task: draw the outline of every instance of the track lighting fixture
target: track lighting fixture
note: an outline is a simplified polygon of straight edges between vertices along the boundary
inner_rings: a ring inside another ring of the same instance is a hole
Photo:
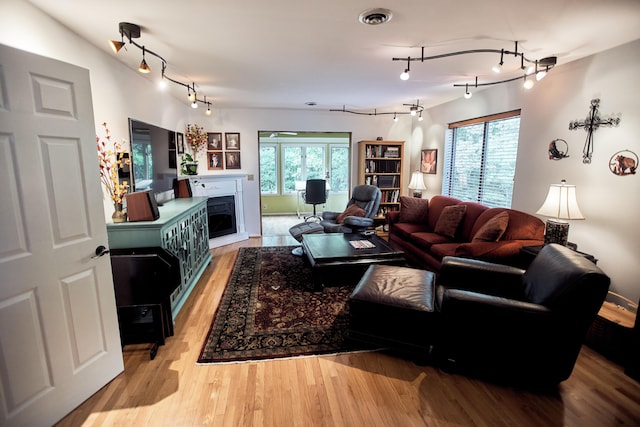
[[[525,74],[524,78],[523,87],[525,89],[531,89],[534,85],[534,81],[531,79],[527,79],[527,75]]]
[[[392,114],[394,115],[393,120],[398,122],[398,115],[410,114],[412,116],[418,115],[418,120],[421,121],[423,120],[422,113],[425,107],[420,104],[418,99],[415,104],[403,104],[404,106],[409,107],[409,111],[378,112],[376,109],[372,112],[362,112],[350,110],[346,109],[344,105],[342,109],[331,109],[328,111],[336,112],[340,112],[361,115],[368,115],[372,116],[381,115],[387,115]]]
[[[409,79],[410,77],[410,59],[409,57],[407,63],[407,67],[400,75],[400,79],[405,81]]]
[[[199,103],[207,105],[207,110],[205,114],[210,115],[212,103],[204,98],[204,100],[197,98],[195,82],[191,85],[181,82],[166,75],[167,62],[163,57],[151,50],[133,40],[141,36],[140,25],[124,22],[119,22],[119,30],[121,37],[121,41],[113,40],[109,40],[109,44],[114,53],[118,53],[125,45],[125,37],[129,43],[142,51],[142,60],[137,70],[142,73],[150,73],[151,69],[146,61],[145,54],[149,54],[161,60],[162,70],[160,85],[166,85],[166,80],[179,85],[188,88],[188,98],[191,104],[192,108],[197,108]]]
[[[143,57],[141,63],[138,69],[139,72],[144,73],[150,73],[151,71],[150,67],[147,64],[145,58],[145,48],[144,46],[142,47]]]
[[[504,65],[503,57],[504,59],[504,49],[502,49],[501,52],[500,62],[492,67],[492,71],[495,73],[500,73],[502,69],[503,63]]]
[[[535,71],[538,80],[544,77],[557,63],[557,57],[553,56],[535,60],[525,57],[524,53],[518,51],[518,43],[516,40],[514,51],[503,49],[478,49],[458,51],[430,56],[425,56],[425,48],[421,47],[422,53],[420,57],[416,57],[392,58],[393,61],[407,61],[408,65],[406,70],[408,73],[409,65],[412,61],[418,61],[422,62],[456,56],[481,53],[484,54],[500,54],[500,62],[493,67],[493,72],[500,72],[504,64],[505,55],[512,55],[520,60],[520,67],[522,74],[515,77],[502,80],[482,83],[478,83],[477,75],[474,87],[487,86],[511,82],[519,79]],[[465,90],[465,98],[470,98],[471,94],[469,90],[470,83],[455,83],[453,87],[463,87]],[[534,82],[533,79],[525,79],[527,86],[532,87]]]

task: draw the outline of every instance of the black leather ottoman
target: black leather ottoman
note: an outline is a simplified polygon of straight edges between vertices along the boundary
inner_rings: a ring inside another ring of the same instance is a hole
[[[434,311],[435,275],[428,271],[405,267],[382,265],[372,265],[367,270],[351,295],[349,301],[350,318],[349,335],[351,339],[387,349],[397,353],[424,361],[429,355],[437,333],[437,315]]]

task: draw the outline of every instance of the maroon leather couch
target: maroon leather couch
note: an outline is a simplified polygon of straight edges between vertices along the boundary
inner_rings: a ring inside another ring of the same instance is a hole
[[[456,256],[476,259],[503,264],[519,266],[523,263],[519,255],[521,247],[544,244],[544,222],[537,217],[521,211],[503,208],[490,208],[482,204],[471,202],[463,202],[453,197],[438,195],[428,200],[402,196],[400,200],[400,210],[388,212],[386,216],[389,228],[389,242],[395,247],[403,250],[408,261],[415,266],[436,272],[440,270],[442,259],[446,256]],[[452,237],[435,232],[440,218],[446,208],[454,205],[464,206],[464,214]],[[487,226],[492,226],[489,234],[485,233]],[[498,217],[502,227],[496,225]]]

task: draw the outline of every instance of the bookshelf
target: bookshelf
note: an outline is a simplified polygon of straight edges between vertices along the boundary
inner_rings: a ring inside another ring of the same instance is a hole
[[[403,169],[404,149],[404,141],[379,141],[358,141],[359,151],[358,157],[359,163],[359,171],[358,180],[359,184],[366,184],[378,186],[381,190],[382,196],[380,207],[378,212],[377,219],[383,220],[387,211],[392,211],[399,210],[399,199],[403,186],[402,173]]]

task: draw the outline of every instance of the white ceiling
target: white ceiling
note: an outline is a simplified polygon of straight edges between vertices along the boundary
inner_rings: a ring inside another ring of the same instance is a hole
[[[495,78],[489,68],[500,60],[497,54],[474,54],[411,64],[411,80],[398,79],[407,62],[392,61],[393,57],[420,57],[422,45],[426,56],[468,49],[514,49],[514,41],[519,41],[519,48],[530,60],[556,55],[560,65],[640,38],[640,0],[483,0],[386,0],[192,0],[28,0],[33,4],[99,48],[111,54],[107,39],[119,39],[118,22],[130,22],[142,26],[142,36],[134,41],[161,55],[168,61],[167,75],[189,84],[195,82],[199,99],[204,95],[218,107],[321,109],[345,108],[360,111],[390,111],[402,109],[402,104],[417,102],[428,107],[462,96],[464,89],[454,88],[453,83],[473,83],[477,75],[481,83]],[[374,7],[386,7],[394,13],[391,21],[383,25],[367,26],[358,22],[359,13]],[[142,51],[130,46],[117,57],[133,69],[138,69]],[[158,79],[161,73],[160,61],[148,54],[146,59],[153,72],[147,78]],[[514,70],[500,76],[517,77],[520,61],[508,56],[503,67]],[[186,88],[173,85],[176,96],[186,96]],[[316,107],[305,106],[305,102],[316,102]]]

